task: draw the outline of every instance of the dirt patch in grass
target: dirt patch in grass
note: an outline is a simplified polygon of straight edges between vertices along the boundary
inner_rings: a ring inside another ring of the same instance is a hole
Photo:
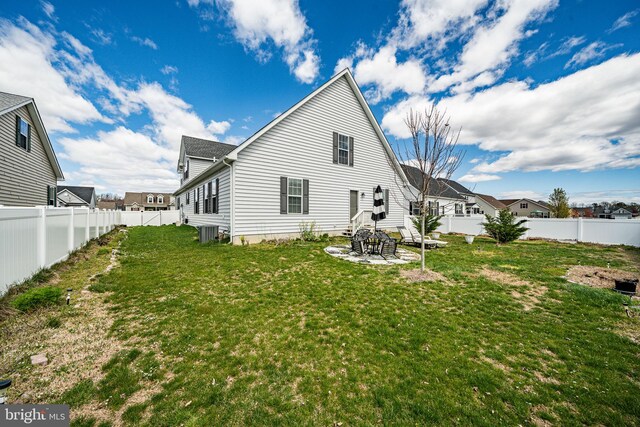
[[[574,266],[568,270],[566,277],[567,280],[571,282],[598,288],[613,289],[615,285],[615,280],[640,279],[640,273],[636,273],[610,268],[606,268],[590,266]]]
[[[525,311],[530,311],[537,305],[540,303],[540,298],[545,295],[548,289],[546,286],[531,283],[512,274],[490,269],[486,267],[479,270],[480,275],[490,280],[504,285],[517,287],[518,289],[511,290],[511,296],[522,304]]]
[[[447,280],[445,276],[439,273],[429,269],[426,269],[423,271],[419,269],[414,269],[410,270],[401,270],[400,273],[401,276],[411,283],[424,281],[429,282],[441,281],[446,282]]]

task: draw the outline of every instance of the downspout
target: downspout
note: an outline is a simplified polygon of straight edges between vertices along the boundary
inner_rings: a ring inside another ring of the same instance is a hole
[[[226,166],[230,168],[230,219],[229,217],[230,225],[230,244],[233,244],[234,234],[234,228],[235,197],[234,186],[235,188],[234,177],[234,169],[231,164],[226,163],[227,158],[226,157],[222,159],[222,163]]]

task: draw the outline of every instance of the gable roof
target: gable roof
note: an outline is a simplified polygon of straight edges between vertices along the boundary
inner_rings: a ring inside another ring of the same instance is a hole
[[[442,180],[441,179],[431,180],[429,191],[429,196],[464,200],[464,198],[456,191]],[[418,190],[422,188],[424,175],[419,168],[404,164],[400,164],[410,184]]]
[[[492,196],[483,194],[475,193],[475,195],[484,201],[488,204],[496,209],[505,209],[506,205]]]
[[[518,199],[504,199],[498,200],[507,206],[510,206],[518,202],[523,201],[527,202],[532,203],[546,209],[549,209],[550,205],[547,203],[543,201],[536,201],[531,199],[525,198],[522,198]]]
[[[72,186],[58,186],[57,189],[58,189],[57,193],[60,194],[61,192],[66,190],[75,195],[87,203],[90,204],[95,191],[94,187]]]
[[[464,186],[453,180],[441,178],[437,179],[443,182],[447,185],[454,189],[457,192],[461,194],[470,194],[468,195],[474,194],[474,193]]]
[[[3,114],[12,110],[20,107],[30,102],[31,98],[26,97],[19,95],[12,94],[3,92],[0,92],[0,114]]]
[[[205,158],[210,159],[223,157],[238,147],[236,145],[224,143],[216,141],[199,138],[183,135],[182,138],[181,143],[184,147],[184,151],[187,156]]]
[[[341,78],[344,77],[353,91],[357,99],[375,131],[403,182],[408,183],[407,178],[393,150],[371,110],[349,69],[345,68],[301,100],[260,129],[250,137],[225,156],[229,160],[233,161],[237,160],[238,153],[246,148],[267,132],[304,105],[328,87]],[[199,174],[198,177],[191,180],[184,184],[172,194],[176,195],[185,189],[193,186],[204,180],[210,173],[223,167],[223,165],[227,165],[224,161],[220,161],[213,164]],[[180,160],[182,157],[182,150],[180,154]]]
[[[61,168],[54,151],[51,142],[45,129],[40,115],[33,99],[19,95],[12,94],[4,92],[0,92],[0,115],[4,115],[25,105],[34,123],[35,129],[39,136],[48,159],[58,180],[64,180],[64,176]]]

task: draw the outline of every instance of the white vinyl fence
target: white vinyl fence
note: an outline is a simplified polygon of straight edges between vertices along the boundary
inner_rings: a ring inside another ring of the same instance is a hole
[[[613,220],[609,219],[573,218],[562,219],[548,218],[522,218],[528,220],[525,224],[529,229],[522,238],[541,238],[605,244],[621,244],[635,246],[640,246],[640,219],[621,219]],[[442,224],[437,230],[442,233],[460,233],[472,235],[486,234],[481,224],[485,221],[483,216],[458,217],[448,216],[441,219]],[[405,226],[412,226],[410,215],[405,217]]]
[[[176,223],[179,219],[180,212],[177,210],[167,210],[165,211],[121,211],[121,224],[128,226],[136,226],[149,225],[156,226]]]
[[[71,252],[81,247],[89,241],[110,231],[117,225],[123,224],[128,226],[141,225],[162,225],[175,223],[179,217],[179,211],[149,212],[128,212],[108,210],[91,210],[87,208],[14,207],[0,207],[0,296],[13,284],[20,282],[30,277],[40,269],[49,267],[67,258]]]

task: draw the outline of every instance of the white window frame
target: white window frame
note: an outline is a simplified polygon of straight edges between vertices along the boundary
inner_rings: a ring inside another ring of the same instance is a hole
[[[157,198],[157,203],[159,204],[163,204],[164,202],[164,200],[163,195],[158,195]]]
[[[348,166],[349,164],[350,147],[349,140],[349,136],[342,134],[338,133],[338,154],[337,163],[339,164]],[[345,162],[341,162],[341,152],[346,152],[346,158]],[[345,142],[346,144],[346,150],[345,148],[341,148],[341,142]],[[344,138],[344,141],[341,140]]]
[[[304,181],[302,178],[292,177],[287,177],[287,214],[302,214],[304,209],[303,205],[304,187]],[[290,195],[290,180],[296,180],[300,182],[300,195]],[[290,199],[291,197],[299,198],[300,202],[300,212],[292,212],[290,209]]]
[[[153,202],[154,196],[152,194],[148,194],[147,197],[147,204],[153,204]]]

